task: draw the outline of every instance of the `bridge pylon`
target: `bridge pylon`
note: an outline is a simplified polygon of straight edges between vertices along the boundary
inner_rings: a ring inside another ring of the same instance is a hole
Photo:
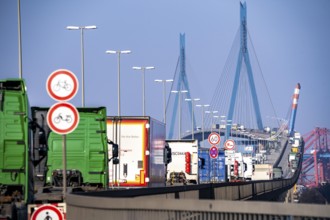
[[[236,102],[237,94],[239,83],[243,62],[243,60],[246,67],[248,78],[248,82],[250,87],[252,98],[253,106],[255,111],[255,115],[258,129],[261,130],[263,129],[263,124],[256,90],[252,68],[250,61],[249,52],[247,45],[247,40],[248,36],[247,29],[247,17],[246,2],[240,4],[240,48],[237,63],[235,74],[234,82],[231,95],[229,110],[227,116],[227,121],[232,121],[233,119],[234,110]],[[226,139],[228,139],[228,135],[232,126],[227,124],[226,129]]]
[[[183,105],[187,108],[190,116],[189,118],[193,118],[195,124],[196,124],[195,117],[192,117],[193,112],[192,107],[190,103],[183,101],[186,99],[191,99],[191,95],[189,86],[188,79],[186,72],[186,65],[185,44],[185,33],[180,34],[180,53],[174,77],[174,80],[172,84],[171,91],[188,91],[184,93],[179,92],[175,94],[170,92],[169,100],[166,108],[166,112],[170,114],[170,122],[168,127],[167,138],[169,139],[173,139],[177,123],[181,125],[180,119],[182,122],[182,118],[177,115],[180,115],[178,111],[182,111],[183,107],[182,106]],[[182,108],[178,109],[179,102],[180,103]],[[180,138],[180,134],[178,138]],[[179,131],[177,132],[183,132]]]

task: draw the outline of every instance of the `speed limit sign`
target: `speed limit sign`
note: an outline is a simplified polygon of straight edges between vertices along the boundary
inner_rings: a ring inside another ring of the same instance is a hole
[[[220,143],[220,135],[218,133],[214,132],[212,132],[208,137],[208,142],[212,145],[216,145]]]

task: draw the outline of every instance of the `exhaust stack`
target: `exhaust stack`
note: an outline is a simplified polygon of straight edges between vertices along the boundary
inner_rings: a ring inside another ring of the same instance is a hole
[[[290,121],[289,128],[289,135],[292,136],[294,132],[294,128],[296,115],[298,103],[299,96],[300,90],[301,88],[300,83],[298,83],[295,88],[292,102],[292,109]]]

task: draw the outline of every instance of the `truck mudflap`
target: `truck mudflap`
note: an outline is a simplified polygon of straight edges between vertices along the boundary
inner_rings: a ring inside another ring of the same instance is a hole
[[[54,219],[65,220],[67,211],[66,210],[66,204],[64,203],[50,203],[48,204],[34,204],[28,205],[28,220],[47,219]]]

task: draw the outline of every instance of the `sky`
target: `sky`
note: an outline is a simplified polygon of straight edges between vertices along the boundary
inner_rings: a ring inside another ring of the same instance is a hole
[[[97,29],[84,31],[85,67],[85,104],[89,107],[106,106],[108,115],[117,115],[117,56],[105,53],[106,50],[132,50],[131,54],[121,55],[121,115],[142,115],[142,71],[131,70],[133,66],[155,66],[154,70],[146,71],[146,114],[159,120],[163,117],[162,87],[154,79],[168,79],[173,78],[179,53],[179,34],[186,33],[186,53],[187,71],[192,97],[200,97],[203,103],[210,102],[223,69],[239,26],[239,0],[215,0],[203,1],[175,0],[159,1],[143,0],[131,1],[97,0],[93,1],[83,0],[21,0],[22,61],[23,77],[26,82],[31,106],[49,107],[56,102],[47,93],[45,86],[48,76],[57,69],[69,69],[81,80],[81,63],[80,32],[66,30],[66,26],[73,25],[83,26],[88,25],[96,25]],[[328,70],[330,45],[330,0],[277,0],[247,1],[248,29],[276,112],[279,117],[286,117],[295,85],[300,82],[301,90],[295,129],[304,134],[317,127],[330,127],[330,74]],[[0,0],[0,79],[19,78],[18,53],[17,2],[12,0]],[[81,107],[81,89],[70,102],[77,107]]]

